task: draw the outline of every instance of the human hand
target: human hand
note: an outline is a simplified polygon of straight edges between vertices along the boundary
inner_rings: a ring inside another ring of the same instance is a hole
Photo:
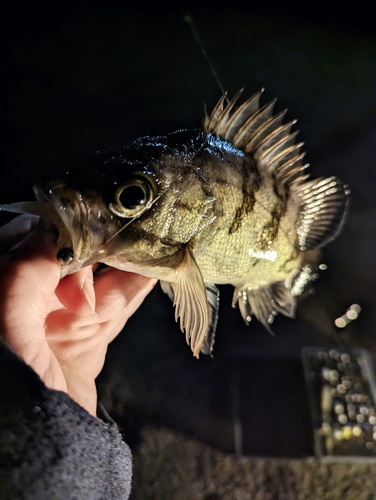
[[[60,280],[60,265],[56,257],[58,250],[52,234],[44,230],[32,229],[38,219],[30,216],[19,216],[0,229],[1,250],[0,261],[0,336],[41,378],[48,388],[65,391],[91,414],[96,415],[97,399],[95,380],[103,366],[108,345],[119,333],[128,319],[136,310],[157,281],[139,275],[110,268],[106,268],[93,275],[93,266],[89,266]]]

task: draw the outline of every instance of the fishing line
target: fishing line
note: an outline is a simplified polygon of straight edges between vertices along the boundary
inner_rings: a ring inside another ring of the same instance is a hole
[[[138,218],[139,218],[139,216],[137,217],[130,218],[130,220],[125,224],[114,234],[109,238],[98,248],[97,253],[106,245],[122,232],[125,228],[129,226],[132,222]],[[151,203],[150,208],[157,202],[162,195],[164,193],[162,193],[154,199]]]
[[[135,217],[133,218],[132,218],[125,224],[115,233],[109,238],[98,248],[97,253],[106,245],[111,241],[128,226],[137,218]]]
[[[196,25],[191,15],[188,13],[184,16],[184,20],[187,24],[190,30],[193,37],[196,41],[200,48],[201,52],[203,55],[216,82],[225,98],[226,103],[229,104],[229,98],[227,97],[227,93],[222,84],[218,74],[207,52],[200,36],[196,27]],[[200,147],[190,158],[191,159],[195,157],[205,146],[208,142],[207,138],[204,143]],[[205,114],[206,112],[206,106],[205,108]]]
[[[200,36],[197,30],[194,20],[190,14],[185,14],[184,19],[191,31],[192,35],[198,44],[203,55],[216,82],[221,90],[222,94],[226,96],[225,99],[228,105],[229,101],[226,92],[220,80],[217,72],[210,58],[207,53]]]

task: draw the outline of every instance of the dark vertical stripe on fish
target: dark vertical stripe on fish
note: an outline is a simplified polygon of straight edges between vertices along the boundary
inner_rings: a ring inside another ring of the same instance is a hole
[[[270,244],[270,243],[274,242],[277,237],[280,225],[281,218],[286,211],[287,203],[287,199],[285,200],[279,200],[274,206],[271,212],[269,221],[264,225],[258,242],[262,250],[266,250]]]
[[[279,181],[273,173],[272,177],[273,185],[273,190],[276,197],[287,204],[287,200],[289,196],[289,191],[287,186]],[[285,209],[286,211],[286,206]]]
[[[242,178],[242,193],[243,195],[241,207],[236,208],[234,219],[229,229],[229,234],[233,234],[240,229],[243,221],[243,217],[252,212],[256,201],[255,195],[260,188],[262,181],[261,175],[253,158],[247,156],[243,158],[241,174]]]

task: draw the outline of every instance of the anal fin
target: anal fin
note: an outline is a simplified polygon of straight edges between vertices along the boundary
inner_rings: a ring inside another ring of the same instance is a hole
[[[256,288],[252,288],[246,285],[236,288],[234,292],[233,306],[235,306],[237,300],[240,311],[245,322],[249,324],[253,314],[271,334],[271,326],[278,312],[289,317],[294,317],[296,309],[296,298],[292,296],[291,291],[286,285],[284,281],[279,281],[263,287]]]

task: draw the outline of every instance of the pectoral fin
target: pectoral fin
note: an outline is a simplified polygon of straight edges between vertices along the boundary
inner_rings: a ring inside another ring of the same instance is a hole
[[[175,308],[175,317],[177,321],[180,317],[180,327],[186,334],[186,339],[194,354],[198,359],[200,351],[206,354],[211,354],[213,346],[218,316],[219,298],[219,290],[213,285],[205,285],[200,271],[197,265],[190,249],[186,247],[184,257],[178,268],[178,277],[177,281],[173,283],[161,282],[162,289],[173,301]]]
[[[160,283],[161,288],[164,293],[169,297],[172,302],[174,302],[174,291],[173,291],[171,283],[164,281],[161,280]]]

